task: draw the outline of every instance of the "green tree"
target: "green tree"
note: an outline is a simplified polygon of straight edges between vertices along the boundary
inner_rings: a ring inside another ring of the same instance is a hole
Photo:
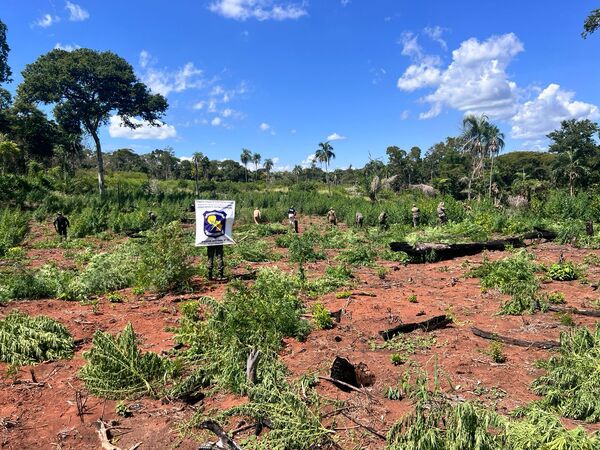
[[[204,157],[203,153],[199,152],[195,152],[193,155],[192,160],[194,168],[195,193],[195,196],[198,197],[199,193],[199,173],[200,169],[202,166],[202,161]]]
[[[463,122],[463,128],[462,137],[464,141],[463,149],[472,157],[472,166],[467,181],[467,188],[468,200],[471,200],[474,180],[483,173],[486,150],[487,145],[486,140],[486,134],[487,130],[490,126],[486,115],[476,116],[471,114],[464,117]]]
[[[600,26],[600,9],[596,9],[591,11],[591,12],[584,22],[584,30],[582,33],[582,37],[585,39],[591,34],[595,32]]]
[[[324,164],[326,173],[326,182],[328,186],[330,194],[331,192],[331,187],[329,181],[329,166],[331,159],[335,159],[336,156],[330,143],[328,141],[319,143],[319,146],[315,153],[315,159],[321,163]]]
[[[574,188],[575,180],[585,175],[590,173],[590,169],[578,158],[576,150],[567,150],[560,154],[557,159],[557,164],[555,169],[555,173],[558,177],[562,176],[567,178],[570,196],[574,196]]]
[[[11,79],[12,73],[10,68],[8,64],[8,55],[10,51],[10,47],[8,46],[7,39],[6,35],[7,29],[6,25],[0,20],[0,83],[4,83],[12,81]]]
[[[18,89],[18,96],[28,102],[34,103],[55,104],[54,113],[59,123],[68,122],[77,122],[91,135],[95,143],[98,168],[98,184],[100,195],[105,191],[103,158],[98,128],[107,123],[112,113],[120,117],[124,126],[134,129],[142,125],[133,119],[138,117],[152,126],[160,126],[160,120],[168,106],[166,99],[160,94],[152,94],[147,87],[136,78],[131,64],[112,52],[100,52],[84,48],[69,52],[59,49],[55,49],[42,56],[23,70],[23,82]]]
[[[247,149],[243,148],[240,156],[240,160],[244,166],[245,168],[245,173],[246,183],[248,180],[248,170],[247,166],[250,161],[251,161],[253,156],[251,151]]]
[[[21,152],[17,144],[9,140],[7,136],[0,134],[0,164],[1,174],[4,175],[8,171],[16,169],[16,165],[20,156]]]
[[[271,171],[273,168],[274,164],[273,160],[269,158],[265,160],[263,166],[266,172],[268,182],[270,179],[270,175]]]
[[[488,197],[491,198],[492,196],[492,187],[494,171],[494,159],[500,152],[505,146],[504,135],[497,126],[492,124],[488,124],[486,128],[485,133],[486,148],[490,158],[490,171],[488,191]]]
[[[258,167],[260,163],[262,158],[260,154],[258,153],[254,153],[252,156],[252,162],[254,163],[255,167],[255,175],[257,181],[258,179]]]

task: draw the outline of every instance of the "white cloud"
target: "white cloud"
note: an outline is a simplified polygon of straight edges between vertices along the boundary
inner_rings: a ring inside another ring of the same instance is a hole
[[[442,38],[443,32],[444,34],[445,29],[439,26],[433,27],[426,27],[423,31],[423,33],[439,44],[444,50],[447,50],[447,45],[446,41]]]
[[[44,14],[44,15],[35,21],[33,25],[36,26],[43,28],[47,28],[60,21],[60,19],[58,16],[54,16],[50,14]]]
[[[137,128],[133,129],[123,126],[122,119],[118,116],[115,115],[110,117],[109,135],[114,138],[121,138],[137,140],[140,139],[156,139],[161,140],[171,138],[176,136],[176,130],[174,126],[161,123],[160,126],[153,126],[145,121],[133,118],[132,122],[137,125],[141,125]]]
[[[425,87],[438,85],[441,77],[441,72],[439,68],[425,63],[420,64],[414,64],[409,66],[398,80],[397,85],[398,88],[404,91],[410,92]]]
[[[403,110],[400,116],[400,119],[403,120],[407,120],[410,116],[410,111],[408,110]]]
[[[273,0],[215,0],[209,6],[209,10],[222,16],[228,18],[243,21],[250,19],[256,19],[260,21],[271,20],[278,20],[297,19],[307,15],[307,12],[303,4],[297,4],[288,2],[280,4],[276,4]]]
[[[79,45],[73,44],[68,44],[64,45],[59,42],[54,47],[54,49],[58,49],[68,51],[70,52],[71,51],[81,48]]]
[[[231,117],[234,112],[232,109],[229,108],[227,108],[222,111],[222,116],[225,118]]]
[[[316,157],[315,153],[314,153],[307,155],[306,159],[301,162],[301,166],[305,168],[310,167],[313,163],[315,161],[315,157]]]
[[[350,2],[350,0],[341,0],[341,4],[343,7],[347,6]]]
[[[66,7],[69,11],[69,21],[84,21],[90,17],[89,13],[80,6],[69,1],[66,1]]]
[[[142,81],[149,86],[154,93],[158,93],[167,96],[172,92],[179,93],[192,88],[200,88],[206,86],[206,81],[203,77],[203,71],[195,67],[192,62],[188,62],[182,67],[174,71],[170,71],[165,69],[159,69],[155,67],[150,53],[145,50],[141,51],[139,61],[140,65],[145,71],[141,74]]]
[[[215,126],[220,126],[222,123],[222,119],[219,117],[215,117],[210,121],[211,125],[217,127]]]
[[[296,129],[292,129],[290,132],[292,133],[290,134],[296,134],[297,132],[297,130]]]
[[[515,114],[517,107],[517,84],[507,78],[506,68],[518,53],[523,51],[523,45],[516,35],[510,33],[499,36],[493,36],[482,42],[472,38],[461,43],[460,47],[452,52],[452,62],[446,69],[440,70],[435,66],[441,61],[428,61],[424,58],[420,65],[410,65],[398,81],[398,88],[409,91],[428,86],[438,86],[434,92],[426,96],[423,100],[431,105],[429,110],[419,116],[424,119],[435,117],[440,114],[445,106],[467,113],[485,113],[491,118],[508,118]]]
[[[261,123],[259,127],[261,131],[267,131],[271,128],[269,124],[264,122],[262,123]]]
[[[553,130],[560,126],[561,121],[571,119],[584,119],[597,120],[600,116],[600,111],[596,105],[573,100],[574,92],[562,90],[558,84],[549,84],[535,99],[528,101],[519,106],[517,113],[511,119],[512,124],[511,133],[512,137],[531,140],[545,136]]]
[[[423,50],[418,41],[418,36],[411,32],[406,31],[402,33],[398,43],[402,44],[402,55],[412,57],[410,58],[420,59],[423,55]]]
[[[327,136],[326,141],[332,141],[343,140],[347,139],[346,137],[338,134],[339,133],[334,132],[334,133]]]

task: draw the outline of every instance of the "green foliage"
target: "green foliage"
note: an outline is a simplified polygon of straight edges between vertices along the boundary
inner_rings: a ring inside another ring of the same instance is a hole
[[[594,332],[590,332],[586,327],[577,328],[561,334],[560,340],[561,344],[557,355],[553,355],[548,360],[539,362],[540,367],[546,370],[546,374],[533,381],[532,388],[535,393],[545,397],[540,401],[539,406],[550,411],[555,411],[565,417],[593,422],[600,422],[600,326],[597,325]]]
[[[428,242],[446,243],[451,244],[465,242],[481,242],[489,239],[489,235],[485,228],[480,224],[469,221],[453,223],[442,226],[428,227],[422,230],[416,231],[411,233],[405,237],[405,241],[412,245],[419,243]],[[491,229],[493,227],[489,224],[487,228]]]
[[[313,296],[323,295],[341,288],[352,286],[354,276],[350,268],[343,264],[336,266],[328,266],[323,276],[314,280],[302,282],[302,290]]]
[[[493,362],[498,363],[502,363],[506,362],[506,357],[503,351],[503,345],[499,342],[495,341],[490,344],[485,352],[491,358]]]
[[[417,297],[416,294],[412,294],[408,296],[407,300],[411,303],[418,303]]]
[[[526,311],[532,312],[540,306],[536,296],[539,286],[535,273],[538,268],[533,262],[533,255],[521,250],[512,255],[501,260],[491,261],[486,257],[480,266],[471,270],[468,275],[472,277],[477,277],[481,279],[481,285],[483,289],[497,289],[500,293],[511,295],[511,300],[503,304],[501,310],[502,314],[521,314]]]
[[[313,321],[315,325],[318,329],[329,329],[333,327],[333,321],[330,313],[321,303],[317,303],[313,306],[312,315]]]
[[[385,397],[390,400],[402,400],[402,397],[403,398],[401,389],[399,387],[389,386],[385,391]]]
[[[372,266],[376,259],[377,255],[375,249],[366,244],[360,244],[347,249],[339,253],[337,259],[347,264],[358,266]]]
[[[250,262],[264,262],[273,261],[279,259],[279,255],[275,254],[271,249],[270,245],[267,241],[259,240],[255,240],[251,241],[247,240],[239,242],[235,247],[234,252],[240,256],[242,260]]]
[[[319,237],[309,232],[306,232],[302,234],[293,234],[289,246],[289,257],[291,262],[302,264],[308,262],[321,260],[325,258],[324,253],[314,248],[318,242]]]
[[[106,295],[106,299],[111,303],[122,303],[124,300],[124,298],[120,293],[116,292],[111,292]]]
[[[146,394],[157,398],[167,377],[169,369],[168,361],[151,352],[143,353],[138,349],[138,340],[131,325],[129,323],[122,332],[114,336],[99,330],[93,335],[92,348],[83,354],[86,363],[79,372],[79,376],[84,382],[87,388],[91,393],[100,397],[114,399],[122,399],[138,397]]]
[[[258,377],[262,380],[269,372],[276,359],[283,338],[289,336],[302,339],[309,333],[309,324],[301,318],[302,305],[297,296],[299,288],[299,281],[277,269],[261,269],[253,286],[247,286],[242,283],[233,283],[222,300],[218,302],[206,297],[201,299],[198,304],[190,303],[186,305],[180,327],[177,332],[177,340],[190,346],[185,358],[200,365],[205,381],[215,382],[219,387],[241,393],[246,390],[245,368],[248,354],[252,349],[262,352],[258,368]],[[208,308],[211,312],[205,320],[200,319],[197,311],[201,304],[203,308]]]
[[[376,272],[377,275],[379,279],[384,280],[389,272],[389,269],[388,269],[384,267],[377,267]]]
[[[253,436],[239,443],[244,449],[253,450],[262,450],[283,449],[306,450],[318,448],[327,448],[332,443],[333,431],[326,428],[322,425],[322,418],[320,410],[321,400],[314,390],[309,386],[305,385],[291,384],[281,380],[279,377],[272,377],[261,384],[252,388],[249,394],[251,402],[229,409],[223,415],[227,417],[243,417],[258,421],[268,418],[270,422],[269,431],[264,433],[259,437]],[[199,421],[196,417],[195,422]]]
[[[39,362],[56,360],[72,357],[74,346],[73,338],[65,326],[54,320],[45,316],[38,316],[32,317],[15,310],[8,314],[4,319],[0,320],[0,360],[13,365],[27,365]]]
[[[561,325],[570,327],[574,327],[576,325],[572,315],[571,315],[567,313],[557,313],[556,316],[561,324]]]
[[[0,210],[0,258],[4,256],[9,249],[18,245],[23,240],[29,229],[29,215],[17,209],[11,209],[5,208]]]
[[[390,361],[391,361],[393,365],[399,365],[404,364],[406,360],[405,358],[402,354],[398,353],[395,353],[390,356]]]
[[[561,263],[555,263],[550,266],[547,271],[548,275],[552,280],[559,281],[569,281],[577,279],[578,275],[575,267],[572,262],[565,262]]]
[[[152,289],[161,293],[172,291],[181,290],[187,287],[194,272],[191,257],[191,246],[185,240],[179,223],[174,222],[148,233],[148,241],[139,247],[139,261],[137,266],[136,285],[142,287]]]
[[[560,292],[550,292],[545,295],[545,298],[548,303],[553,304],[562,304],[566,303],[565,297],[564,293]]]

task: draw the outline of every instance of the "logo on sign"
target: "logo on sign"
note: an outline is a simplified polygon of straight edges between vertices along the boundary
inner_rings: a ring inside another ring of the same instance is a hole
[[[206,236],[216,238],[225,235],[225,228],[227,215],[224,211],[218,210],[214,210],[212,211],[206,211],[204,214],[204,231]]]

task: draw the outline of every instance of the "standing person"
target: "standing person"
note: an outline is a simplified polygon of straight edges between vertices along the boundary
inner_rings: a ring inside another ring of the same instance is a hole
[[[335,211],[332,207],[328,212],[327,214],[327,218],[330,225],[335,226],[337,225],[337,219]]]
[[[413,222],[413,227],[418,227],[420,219],[420,209],[415,205],[417,204],[413,204],[411,210]]]
[[[68,218],[63,215],[62,212],[59,212],[53,223],[55,229],[61,238],[60,240],[67,239],[67,230],[70,225]]]
[[[387,220],[388,218],[387,213],[384,211],[382,211],[379,216],[378,218],[380,230],[385,231],[383,230],[387,230],[388,226]]]
[[[152,211],[148,211],[148,216],[150,220],[151,221],[153,226],[155,226],[157,221],[157,215]]]
[[[441,224],[446,224],[448,219],[447,218],[445,204],[443,201],[438,204],[437,211],[438,218]]]
[[[290,226],[294,228],[295,233],[298,233],[298,221],[296,211],[294,207],[293,206],[289,208],[288,213],[288,217]]]
[[[355,222],[358,227],[361,228],[363,227],[364,219],[364,218],[362,214],[363,213],[357,212],[355,216]]]
[[[256,207],[253,213],[253,217],[255,224],[259,224],[261,220],[262,216],[261,215],[261,211]]]
[[[224,245],[216,245],[214,246],[207,246],[208,266],[208,279],[212,281],[213,279],[214,262],[215,256],[217,259],[217,268],[219,275],[219,281],[224,279]]]

